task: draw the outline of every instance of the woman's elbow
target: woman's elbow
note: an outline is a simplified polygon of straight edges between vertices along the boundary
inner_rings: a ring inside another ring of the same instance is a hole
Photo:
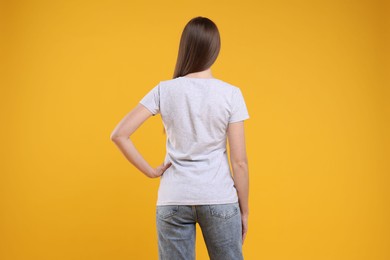
[[[118,140],[123,138],[123,136],[115,132],[112,132],[110,136],[110,140],[114,142],[117,142]]]

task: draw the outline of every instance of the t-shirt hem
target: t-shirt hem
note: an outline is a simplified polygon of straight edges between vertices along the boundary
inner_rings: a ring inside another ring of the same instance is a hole
[[[238,197],[237,199],[231,200],[226,200],[208,201],[157,201],[156,205],[158,206],[159,205],[204,205],[221,204],[230,203],[234,203],[238,202]]]
[[[248,115],[244,116],[240,118],[230,120],[229,123],[232,123],[241,121],[251,118],[249,117],[251,116]]]
[[[141,104],[149,110],[152,114],[154,117],[157,113],[148,105],[150,104],[145,103],[142,101],[138,102]]]

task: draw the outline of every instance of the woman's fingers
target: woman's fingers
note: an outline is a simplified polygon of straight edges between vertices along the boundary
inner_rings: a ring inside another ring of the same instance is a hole
[[[164,165],[164,163],[160,166],[161,172],[160,171],[160,176],[164,174],[163,173],[173,164],[170,162]]]
[[[164,171],[172,165],[172,163],[170,162],[166,164],[164,168]]]
[[[242,215],[242,244],[243,244],[247,234],[248,226],[248,216],[246,215]]]

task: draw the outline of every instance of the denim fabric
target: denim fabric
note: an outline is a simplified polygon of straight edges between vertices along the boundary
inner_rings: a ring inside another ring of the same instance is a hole
[[[158,248],[159,260],[195,260],[196,222],[200,226],[205,243],[211,260],[244,260],[242,252],[242,227],[239,203],[235,203],[200,205],[156,205],[156,221],[158,240]]]

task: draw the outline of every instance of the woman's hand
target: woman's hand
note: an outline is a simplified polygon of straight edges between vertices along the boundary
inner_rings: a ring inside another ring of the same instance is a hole
[[[241,214],[242,224],[242,244],[244,244],[244,241],[246,237],[248,229],[248,214]]]
[[[163,163],[154,169],[154,170],[151,175],[151,176],[148,177],[153,178],[157,178],[161,176],[161,175],[173,164],[170,162],[165,165],[163,164],[165,163]]]

